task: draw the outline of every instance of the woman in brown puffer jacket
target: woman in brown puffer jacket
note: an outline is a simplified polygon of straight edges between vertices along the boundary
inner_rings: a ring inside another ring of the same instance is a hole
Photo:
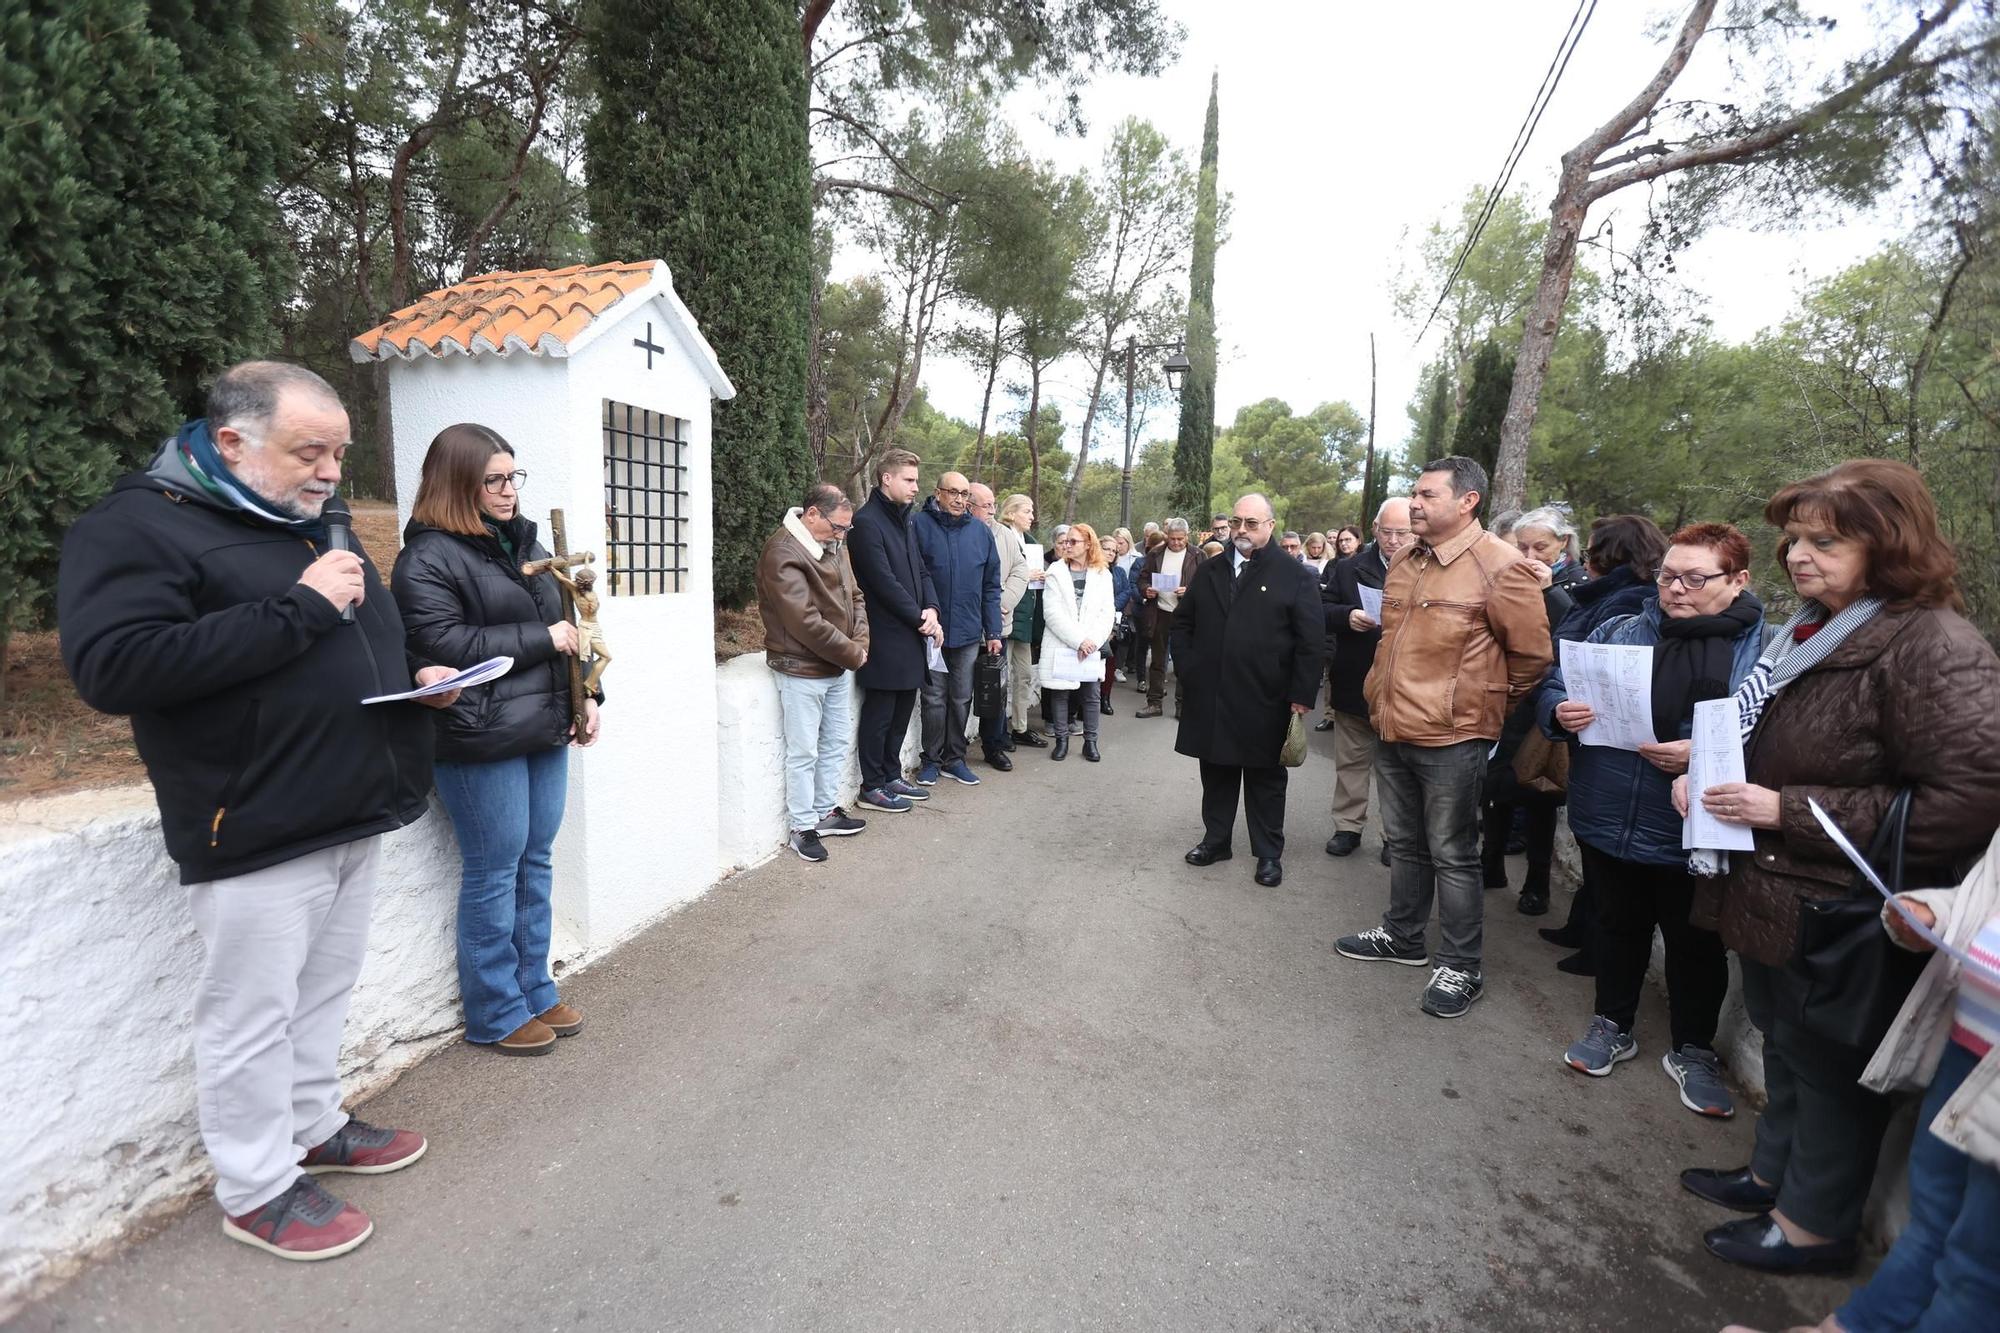
[[[1745,718],[1747,783],[1712,786],[1701,797],[1711,814],[1754,829],[1755,852],[1733,854],[1727,873],[1697,892],[1694,923],[1719,929],[1725,944],[1740,955],[1745,1009],[1763,1036],[1767,1102],[1748,1167],[1683,1171],[1682,1183],[1703,1199],[1754,1215],[1713,1229],[1704,1238],[1711,1252],[1728,1261],[1773,1272],[1842,1271],[1849,1268],[1891,1103],[1858,1084],[1871,1053],[1816,1036],[1799,1024],[1805,982],[1791,967],[1801,900],[1846,897],[1855,879],[1851,866],[1818,825],[1806,802],[1816,799],[1856,845],[1867,848],[1897,791],[1912,788],[1905,847],[1907,884],[1956,883],[2000,823],[2000,658],[1960,614],[1954,557],[1920,475],[1902,463],[1864,458],[1782,489],[1767,506],[1766,520],[1785,533],[1778,551],[1805,605],[1778,633],[1736,696]],[[1686,805],[1684,777],[1675,787],[1677,804]]]

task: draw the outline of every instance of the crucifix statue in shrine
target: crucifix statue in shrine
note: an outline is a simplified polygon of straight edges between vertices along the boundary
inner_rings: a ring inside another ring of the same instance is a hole
[[[573,605],[575,626],[578,632],[578,661],[588,657],[591,662],[590,674],[581,682],[584,694],[595,694],[604,671],[612,659],[598,620],[600,599],[594,590],[596,571],[588,566],[595,558],[594,553],[584,552],[576,555],[562,555],[525,563],[521,567],[523,575],[530,577],[545,572],[550,573],[564,589]]]

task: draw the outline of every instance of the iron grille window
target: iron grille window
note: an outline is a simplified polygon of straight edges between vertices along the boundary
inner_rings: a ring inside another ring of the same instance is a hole
[[[684,422],[674,417],[606,399],[604,403],[604,466],[607,544],[604,573],[610,596],[636,596],[683,591],[687,571],[685,460]]]

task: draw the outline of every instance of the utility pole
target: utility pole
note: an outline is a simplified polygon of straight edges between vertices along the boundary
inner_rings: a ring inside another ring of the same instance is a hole
[[[1374,501],[1376,462],[1375,439],[1376,413],[1376,350],[1374,333],[1369,334],[1370,348],[1371,374],[1370,408],[1368,422],[1368,437],[1362,500],[1363,511],[1359,525],[1366,532],[1373,514],[1366,512]]]

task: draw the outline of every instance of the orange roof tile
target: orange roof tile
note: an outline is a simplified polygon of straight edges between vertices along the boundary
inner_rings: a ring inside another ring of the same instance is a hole
[[[351,341],[350,350],[356,360],[380,360],[401,356],[526,352],[532,355],[568,355],[569,347],[597,318],[627,299],[663,282],[663,266],[653,261],[483,274],[428,294]]]

